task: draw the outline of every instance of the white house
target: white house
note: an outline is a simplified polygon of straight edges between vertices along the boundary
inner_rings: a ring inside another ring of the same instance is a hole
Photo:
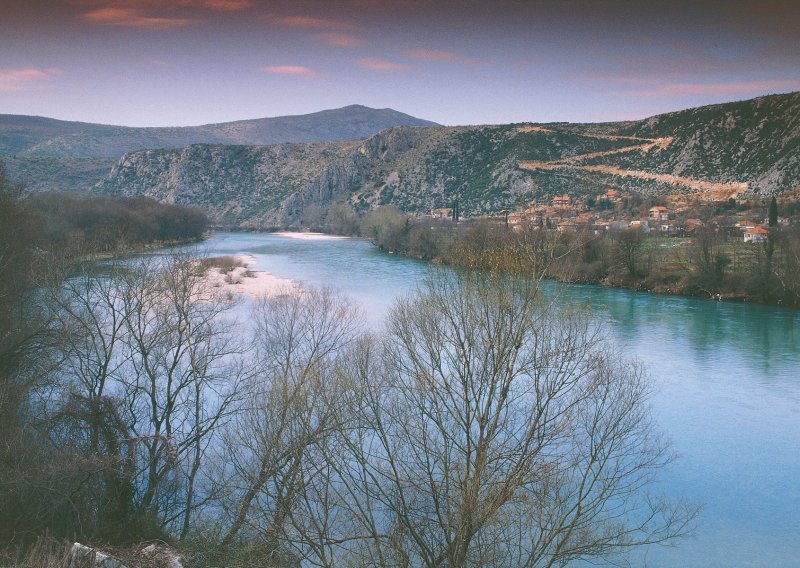
[[[758,227],[753,228],[749,228],[744,231],[743,238],[745,243],[749,242],[754,243],[764,242],[767,238],[768,231]]]

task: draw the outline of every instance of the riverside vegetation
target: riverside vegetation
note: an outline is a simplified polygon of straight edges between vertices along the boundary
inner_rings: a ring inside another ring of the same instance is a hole
[[[186,255],[130,257],[107,254],[98,262],[86,262],[86,248],[34,250],[35,216],[4,183],[0,189],[0,276],[0,536],[7,566],[57,566],[62,549],[44,537],[124,547],[145,540],[164,539],[183,551],[192,566],[452,566],[558,566],[577,560],[618,560],[635,547],[671,542],[692,531],[697,506],[650,492],[656,474],[674,457],[652,424],[647,404],[650,385],[644,369],[614,351],[588,317],[540,301],[537,276],[520,278],[491,271],[446,271],[432,277],[418,294],[395,304],[383,333],[366,332],[357,309],[332,290],[314,290],[254,302],[246,323],[233,318],[235,303],[209,286],[195,259]]]
[[[343,219],[341,211],[333,212],[331,222],[315,225],[319,229],[337,232],[343,227],[351,227],[351,234],[357,230],[384,250],[461,267],[543,276],[563,282],[596,284],[665,293],[720,299],[731,299],[800,307],[800,228],[797,224],[782,226],[772,223],[766,239],[759,243],[744,243],[738,230],[733,235],[710,222],[698,228],[690,239],[647,234],[636,228],[596,232],[589,229],[562,233],[530,223],[510,227],[500,219],[485,219],[456,223],[449,220],[422,218],[406,215],[393,206],[385,206],[366,214],[357,225]],[[767,216],[767,209],[757,202],[747,205],[756,216]]]

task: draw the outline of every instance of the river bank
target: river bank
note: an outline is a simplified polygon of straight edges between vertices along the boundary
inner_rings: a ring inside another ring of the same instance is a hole
[[[631,230],[603,233],[562,233],[535,228],[515,229],[491,220],[462,221],[456,224],[447,219],[434,219],[409,216],[393,208],[380,208],[363,216],[352,235],[337,234],[322,226],[315,231],[298,231],[287,228],[269,231],[274,234],[304,238],[344,238],[358,236],[368,239],[382,251],[450,266],[482,269],[495,269],[538,275],[566,284],[588,284],[648,293],[718,301],[761,304],[800,309],[800,231],[782,228],[774,233],[771,243],[743,243],[741,238],[722,234],[708,227],[701,228],[693,238],[665,238]]]
[[[501,222],[485,219],[455,223],[448,220],[409,217],[398,211],[365,214],[361,226],[361,234],[383,250],[452,266],[540,275],[559,282],[589,284],[662,294],[800,308],[800,231],[795,227],[775,228],[762,243],[744,243],[741,236],[725,234],[712,226],[699,227],[693,236],[678,238],[648,234],[638,229],[596,232],[592,231],[561,232],[534,227],[510,227]]]

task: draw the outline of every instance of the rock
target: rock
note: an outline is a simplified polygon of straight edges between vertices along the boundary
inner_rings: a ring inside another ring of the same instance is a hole
[[[139,554],[154,565],[160,568],[184,568],[184,558],[175,551],[165,546],[156,544],[150,544],[141,550]]]
[[[108,555],[93,548],[78,543],[74,543],[67,557],[67,568],[127,568],[122,562]]]

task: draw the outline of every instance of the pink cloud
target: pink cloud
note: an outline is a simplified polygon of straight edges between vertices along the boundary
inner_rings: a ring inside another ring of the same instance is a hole
[[[314,37],[320,39],[329,45],[337,47],[357,47],[365,44],[362,40],[347,34],[332,32],[318,33]]]
[[[315,72],[308,67],[296,65],[281,65],[277,66],[271,66],[261,67],[262,72],[273,74],[300,76],[314,76]]]
[[[452,62],[466,64],[473,64],[480,63],[480,61],[467,58],[451,52],[438,50],[422,49],[414,49],[405,52],[405,55],[412,58],[440,62]]]
[[[197,3],[206,8],[219,11],[236,11],[251,8],[255,5],[251,0],[202,0]]]
[[[366,58],[362,58],[356,61],[356,64],[367,69],[379,71],[408,71],[412,68],[408,65],[391,62],[375,57],[368,57]]]
[[[204,9],[219,11],[233,11],[251,8],[255,6],[254,0],[70,0],[70,3],[77,5],[90,6],[94,6],[102,8],[168,9],[181,8]]]
[[[128,27],[156,30],[167,30],[186,26],[195,23],[195,20],[184,18],[153,17],[142,14],[139,10],[132,8],[121,8],[108,6],[89,11],[83,14],[82,18],[87,21],[95,24],[111,26]]]
[[[754,94],[763,94],[800,89],[800,80],[756,80],[752,81],[741,81],[709,83],[669,83],[624,93],[647,97],[675,97],[693,95],[719,95],[730,96]]]
[[[280,19],[278,22],[288,26],[306,28],[328,29],[341,30],[351,28],[350,24],[340,21],[328,19],[305,16],[288,16]]]
[[[99,25],[137,28],[155,30],[169,30],[199,23],[201,20],[185,17],[178,17],[174,15],[176,9],[184,11],[191,10],[196,12],[205,10],[230,12],[252,8],[255,4],[252,0],[70,0],[74,4],[91,8],[79,16],[85,21]],[[153,14],[153,11],[168,12],[169,16]]]
[[[58,70],[43,70],[32,68],[24,68],[22,69],[0,69],[0,92],[16,92],[32,90],[40,86],[43,82],[60,73]]]

